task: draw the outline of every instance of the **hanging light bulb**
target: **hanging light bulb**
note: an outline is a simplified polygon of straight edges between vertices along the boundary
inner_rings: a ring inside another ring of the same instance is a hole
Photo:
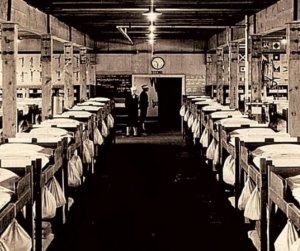
[[[155,43],[154,37],[152,40],[151,37],[148,41],[149,44],[152,45]]]
[[[148,34],[149,39],[154,39],[155,38],[155,34],[151,32],[151,33]]]
[[[152,32],[154,32],[156,28],[152,22],[149,27],[149,31]]]
[[[146,16],[147,16],[148,20],[151,22],[152,22],[156,21],[158,16],[162,14],[163,13],[157,12],[154,10],[154,5],[153,0],[151,1],[150,10],[147,12],[142,14]]]

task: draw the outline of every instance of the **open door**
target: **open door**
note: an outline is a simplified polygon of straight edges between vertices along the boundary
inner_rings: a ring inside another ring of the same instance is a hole
[[[155,84],[155,88],[157,93],[158,101],[158,115],[159,131],[181,131],[181,118],[179,112],[181,104],[181,100],[182,80],[181,78],[156,78]]]

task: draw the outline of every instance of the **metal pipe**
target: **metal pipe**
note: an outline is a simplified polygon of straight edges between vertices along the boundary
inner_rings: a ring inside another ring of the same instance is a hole
[[[226,26],[227,25],[222,26],[218,25],[181,25],[157,25],[156,28],[168,28],[185,29],[220,29],[224,29],[229,26],[228,25]],[[116,27],[127,28],[136,28],[134,29],[143,28],[147,28],[150,26],[148,25],[121,25]],[[240,27],[244,27],[244,25],[238,25],[239,28]],[[229,27],[237,27],[238,26],[233,25]]]
[[[95,13],[108,12],[112,13],[115,12],[145,12],[149,11],[149,8],[97,8],[99,7],[91,8],[86,8],[82,7],[84,8],[64,8],[54,9],[51,11],[56,13],[63,12],[97,12]],[[234,13],[238,10],[237,9],[227,8],[222,9],[196,8],[155,8],[156,11],[161,12],[171,12],[169,13],[178,12],[207,12],[205,13],[222,12],[220,13],[227,12]]]
[[[245,110],[246,112],[248,108],[247,103],[248,101],[249,103],[249,64],[248,53],[249,43],[248,39],[249,33],[249,26],[248,15],[245,15],[245,29],[244,33],[245,39],[245,89],[244,87],[245,91],[244,100],[245,106]]]
[[[124,29],[123,31],[123,28],[127,29],[125,28],[127,27],[122,27],[118,26],[116,28],[120,31],[123,36],[129,41],[131,45],[133,45],[133,41],[132,40]]]

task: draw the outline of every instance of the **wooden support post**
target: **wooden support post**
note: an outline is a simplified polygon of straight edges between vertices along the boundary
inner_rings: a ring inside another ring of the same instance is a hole
[[[239,108],[238,83],[239,82],[238,75],[238,63],[239,47],[238,43],[234,42],[230,42],[229,47],[229,84],[230,104],[230,108],[234,109],[238,109]]]
[[[251,53],[251,62],[250,64],[251,72],[250,76],[251,80],[251,102],[261,102],[262,96],[261,92],[262,88],[262,65],[261,61],[262,55],[262,40],[260,35],[252,35],[251,38],[251,49],[250,47]]]
[[[223,64],[222,79],[222,83],[220,91],[221,101],[219,102],[223,105],[227,104],[226,103],[226,98],[227,94],[226,93],[229,82],[228,80],[229,74],[228,70],[229,66],[229,55],[226,53],[224,53],[224,48],[223,50]]]
[[[42,71],[41,69],[42,79],[42,120],[44,121],[50,115],[52,115],[52,61],[53,41],[51,35],[52,34],[45,34],[41,36],[41,63]]]
[[[212,71],[211,66],[212,68],[212,55],[210,54],[206,54],[206,87],[211,86],[212,86],[212,79],[211,75]],[[212,95],[211,97],[213,97]],[[213,93],[212,94],[213,96]]]
[[[90,97],[94,97],[96,94],[96,54],[92,53],[90,55],[90,68],[91,66],[90,73],[90,91],[89,93]]]
[[[299,113],[300,105],[299,101],[300,97],[300,22],[296,23],[292,23],[288,24],[287,33],[287,50],[289,69],[288,75],[289,91],[288,98],[289,102],[288,117],[288,131],[291,136],[300,136],[300,111]]]
[[[87,48],[85,47],[81,47],[80,50],[80,101],[84,101],[87,100],[87,63]]]
[[[70,42],[66,42],[68,43],[64,43],[64,50],[65,62],[64,69],[65,67],[64,82],[64,108],[71,108],[74,104],[74,95],[73,76],[73,62],[72,64],[73,56],[73,44]]]
[[[221,94],[222,96],[221,90],[223,87],[223,48],[217,48],[216,52],[217,56],[216,73],[216,85],[217,95],[216,93],[217,101],[220,102],[221,102]]]
[[[3,84],[2,88],[3,92],[3,129],[3,137],[15,137],[17,130],[17,100],[16,102],[17,91],[16,87],[17,83],[17,73],[16,68],[17,64],[18,42],[17,44],[18,36],[18,28],[17,24],[11,23],[2,23],[2,35],[1,33],[2,41],[2,74],[2,78]]]

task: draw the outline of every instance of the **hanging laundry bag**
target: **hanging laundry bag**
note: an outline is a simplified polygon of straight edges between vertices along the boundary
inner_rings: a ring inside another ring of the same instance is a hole
[[[77,187],[81,185],[81,178],[82,174],[79,171],[79,169],[77,163],[77,158],[78,156],[74,155],[70,160],[69,159],[68,166],[68,186],[73,187]],[[82,167],[81,165],[81,172],[83,172]]]
[[[98,128],[96,127],[94,127],[93,136],[94,136],[93,139],[95,145],[102,145],[103,143],[103,138]]]
[[[51,193],[54,197],[56,202],[57,208],[64,206],[66,204],[66,200],[65,195],[62,189],[62,188],[56,178],[55,179],[54,175],[47,185],[48,188]]]
[[[245,206],[244,216],[249,219],[252,220],[260,220],[261,216],[260,205],[260,197],[258,187],[256,187],[250,196]]]
[[[18,223],[16,219],[14,219],[11,224],[7,227],[1,235],[0,238],[4,243],[4,245],[0,245],[8,249],[4,249],[2,250],[17,251],[30,251],[32,247],[32,240],[30,236],[28,234]]]
[[[277,238],[274,243],[275,251],[290,251],[291,246],[292,248],[293,243],[297,241],[298,237],[298,234],[293,224],[288,220],[287,224],[285,226],[282,231]]]
[[[251,195],[255,188],[255,184],[248,176],[247,181],[246,181],[240,196],[238,200],[238,207],[240,210],[244,210],[247,203]]]
[[[107,127],[110,129],[114,127],[114,119],[112,115],[110,114],[108,114],[107,119]]]
[[[107,137],[108,135],[108,129],[106,125],[104,120],[102,120],[101,133],[103,137]]]
[[[300,251],[300,238],[298,238],[292,245],[290,248],[290,251]]]
[[[223,173],[223,181],[228,184],[230,185],[234,185],[235,183],[235,158],[231,155],[229,155],[225,160],[222,171]]]
[[[186,111],[185,106],[186,105],[182,105],[180,109],[179,113],[181,117],[184,117]]]

